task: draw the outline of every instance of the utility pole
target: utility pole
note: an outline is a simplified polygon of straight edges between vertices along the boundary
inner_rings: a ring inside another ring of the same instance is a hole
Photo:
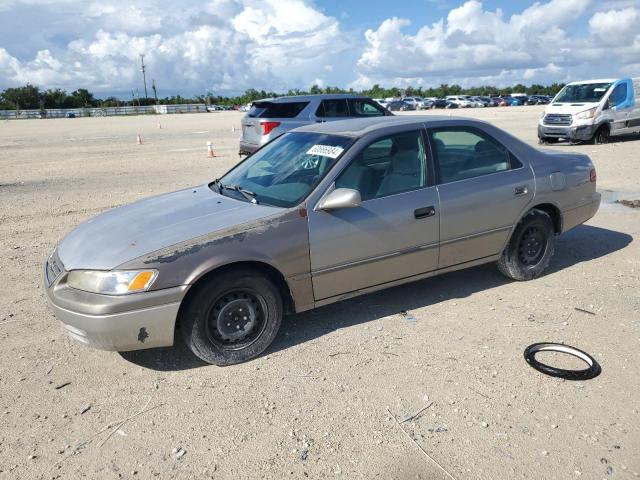
[[[144,64],[144,54],[142,54],[140,55],[141,59],[141,71],[143,75],[144,86],[145,94],[145,101],[148,97],[147,90],[146,78],[146,74],[145,72],[146,68]]]
[[[157,92],[154,79],[152,79],[152,89],[154,93],[154,95],[156,106],[158,103],[158,101]]]

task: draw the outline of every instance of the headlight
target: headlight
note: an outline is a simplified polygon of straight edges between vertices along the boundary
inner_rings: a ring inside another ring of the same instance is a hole
[[[158,272],[154,270],[134,271],[100,271],[76,270],[69,273],[67,279],[67,284],[71,287],[76,289],[94,293],[110,295],[121,295],[140,292],[148,290],[157,277]]]
[[[598,107],[595,107],[588,110],[578,113],[575,115],[576,119],[586,119],[593,118],[595,115],[597,108]]]

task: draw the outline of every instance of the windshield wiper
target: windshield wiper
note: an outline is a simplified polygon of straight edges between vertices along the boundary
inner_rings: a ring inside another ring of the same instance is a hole
[[[258,204],[259,203],[256,197],[256,193],[243,188],[238,185],[226,185],[219,182],[219,180],[216,180],[220,190],[224,189],[233,190],[238,192],[242,195],[249,201],[254,204]]]

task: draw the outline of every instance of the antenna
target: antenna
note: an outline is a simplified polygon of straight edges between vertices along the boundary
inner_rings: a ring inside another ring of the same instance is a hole
[[[144,63],[144,54],[140,54],[141,60],[141,71],[143,75],[144,88],[145,92],[145,101],[148,97],[147,91],[146,76],[146,67]]]

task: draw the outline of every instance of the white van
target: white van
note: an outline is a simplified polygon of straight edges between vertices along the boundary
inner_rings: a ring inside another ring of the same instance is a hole
[[[590,141],[597,143],[606,143],[611,136],[640,132],[640,78],[624,78],[620,79],[604,79],[573,82],[566,85],[555,97],[546,108],[538,123],[538,136],[541,143],[551,143],[563,138],[573,142]]]

